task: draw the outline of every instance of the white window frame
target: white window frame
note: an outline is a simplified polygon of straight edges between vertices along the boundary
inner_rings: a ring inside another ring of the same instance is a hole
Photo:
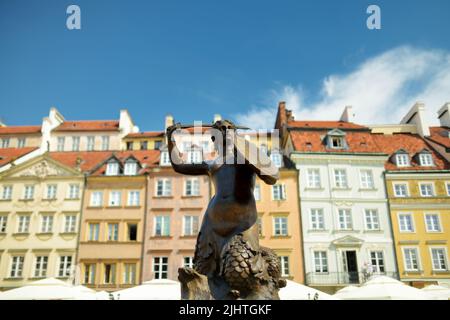
[[[202,163],[203,159],[203,155],[201,150],[190,150],[189,152],[188,150],[187,162],[193,164],[198,164]]]
[[[160,158],[160,165],[163,166],[167,166],[171,165],[170,157],[169,156],[169,152],[165,150],[166,151],[161,151]]]
[[[6,214],[0,214],[0,234],[2,234],[6,233],[7,228],[8,224],[8,215]]]
[[[98,222],[89,222],[88,225],[87,240],[91,242],[95,242],[99,241],[100,229],[100,223]]]
[[[108,285],[112,285],[116,283],[117,269],[117,264],[114,262],[106,262],[108,263],[103,263],[103,284]],[[109,266],[110,270],[109,276],[109,280],[106,273],[107,267],[105,266]]]
[[[398,224],[399,232],[402,233],[415,233],[415,225],[413,213],[409,212],[397,212]],[[409,216],[411,220],[411,226],[412,230],[402,230],[402,227],[401,216]]]
[[[77,215],[75,214],[65,214],[64,217],[64,227],[63,232],[66,233],[75,233],[77,230]]]
[[[338,136],[330,136],[330,148],[335,149],[343,149],[345,146],[345,142],[344,137]],[[338,141],[337,146],[334,146],[333,142],[336,141]]]
[[[442,227],[441,218],[439,213],[437,212],[425,212],[424,215],[424,221],[425,227],[427,232],[432,233],[439,233],[443,232]],[[438,230],[433,230],[429,229],[427,218],[429,216],[436,216],[437,218],[437,222]]]
[[[379,209],[367,208],[365,209],[364,210],[364,218],[365,226],[366,230],[371,231],[377,231],[381,230],[380,221],[380,216],[378,210]],[[376,219],[373,219],[375,215]],[[370,221],[368,223],[368,217]],[[377,225],[376,226],[376,227],[373,226]]]
[[[155,182],[155,196],[158,197],[168,197],[172,196],[172,180],[169,178],[157,178]],[[158,186],[160,182],[161,184],[161,194],[158,193]]]
[[[321,250],[317,249],[312,251],[312,260],[314,273],[319,274],[328,274],[329,272],[328,250]],[[319,255],[316,259],[316,253],[320,254]],[[319,261],[319,264],[315,263]]]
[[[128,191],[127,200],[127,206],[140,206],[140,191],[138,190],[130,190]]]
[[[279,168],[283,167],[283,155],[280,151],[276,150],[272,150],[271,154],[270,155],[270,159],[272,163],[273,163],[275,167]]]
[[[158,257],[153,257],[152,262],[152,269],[154,277],[154,279],[168,279],[169,271],[169,257],[167,256],[156,256]],[[164,266],[166,270],[164,272],[163,270]],[[156,267],[158,267],[158,271],[157,269]]]
[[[260,201],[261,199],[261,187],[259,183],[255,184],[254,190],[253,194],[254,194],[255,201]]]
[[[347,171],[345,168],[334,168],[333,170],[334,186],[335,188],[340,189],[345,189],[349,188],[348,180],[348,176]],[[343,175],[341,174],[337,175],[338,170],[339,171],[344,173]],[[338,181],[342,179],[342,177],[344,178],[343,181]],[[345,184],[342,184],[342,182],[345,182]]]
[[[78,184],[69,184],[68,193],[68,194],[67,198],[72,200],[81,198],[80,197],[80,185]]]
[[[320,189],[322,185],[321,183],[321,179],[320,168],[308,168],[307,171],[307,187],[311,189]]]
[[[122,196],[122,192],[118,190],[113,190],[109,192],[108,206],[111,207],[119,207],[121,206]]]
[[[352,209],[350,208],[340,208],[339,207],[337,216],[338,220],[337,222],[339,230],[353,230],[353,216]],[[341,216],[341,211],[345,213],[343,217],[344,217],[343,222],[345,224],[344,228],[341,224],[340,218]],[[347,215],[348,213],[348,217]]]
[[[64,256],[59,256],[58,263],[59,261],[58,268],[58,277],[63,277],[61,278],[70,277],[72,269],[73,260],[73,256],[69,255],[62,255]]]
[[[29,233],[30,229],[30,224],[31,218],[30,214],[19,214],[17,217],[18,222],[17,225],[17,233]]]
[[[107,163],[106,168],[105,175],[108,176],[115,176],[119,175],[120,170],[119,163],[116,161],[111,161]]]
[[[395,155],[396,159],[395,157],[396,166],[399,167],[406,167],[410,166],[410,162],[409,155],[405,153],[400,153]]]
[[[276,237],[285,237],[289,235],[289,221],[288,216],[282,215],[278,216],[274,216],[272,219],[273,225],[273,236]]]
[[[136,284],[137,264],[135,263],[124,263],[123,268],[124,266],[123,273],[123,283],[126,284],[130,285]]]
[[[325,230],[325,218],[324,209],[322,208],[310,208],[310,229],[316,231],[321,231]],[[316,217],[314,218],[315,213]]]
[[[282,201],[287,199],[286,190],[285,184],[275,184],[271,186],[272,188],[272,200],[278,201]]]
[[[95,149],[95,136],[88,136],[86,137],[87,141],[87,151],[94,151]]]
[[[407,182],[393,182],[392,187],[393,185],[393,192],[395,197],[398,198],[404,198],[409,197],[409,186]],[[404,195],[400,195],[397,193],[396,186],[401,186],[401,185],[405,186],[405,190],[406,194]]]
[[[385,274],[386,272],[386,263],[385,254],[384,250],[380,249],[372,249],[374,250],[369,250],[369,257],[370,263],[373,269],[372,269],[375,274]],[[381,259],[383,263],[382,266],[384,270],[382,272],[381,270],[379,262],[380,258],[377,254],[381,254]],[[376,264],[373,264],[372,261],[372,253],[375,253],[376,256],[375,257]]]
[[[46,186],[46,190],[45,199],[49,200],[53,200],[56,199],[57,195],[57,189],[58,191],[57,184],[47,184]]]
[[[193,263],[194,257],[190,256],[185,256],[183,257],[182,266],[185,268],[193,268],[194,266],[194,261]]]
[[[26,200],[32,200],[34,199],[35,191],[35,185],[25,185],[24,188],[24,194],[23,199]]]
[[[171,230],[171,216],[162,214],[160,215],[155,215],[154,217],[153,230],[153,235],[156,237],[166,237],[170,236]],[[161,230],[160,234],[157,234],[157,225],[160,224],[160,230]],[[166,231],[168,232],[166,235]]]
[[[18,138],[17,141],[17,148],[24,148],[26,145],[26,138],[22,137],[24,138]]]
[[[72,136],[72,151],[79,151],[80,149],[80,136]]]
[[[183,236],[193,236],[198,234],[199,228],[199,217],[198,215],[186,214],[187,215],[183,215],[183,221],[182,219],[183,224],[182,226]],[[188,228],[189,232],[186,232]]]
[[[36,255],[34,260],[33,273],[33,277],[36,278],[45,278],[47,275],[49,256],[47,255]]]
[[[59,152],[63,152],[65,148],[65,138],[64,136],[60,137],[62,136],[58,137],[57,138],[57,151]]]
[[[131,161],[129,160],[125,162],[124,171],[124,175],[137,175],[138,171],[138,165],[136,161]]]
[[[447,248],[445,247],[430,246],[429,249],[429,251],[432,269],[434,271],[449,271],[448,258]],[[436,268],[435,261],[433,255],[433,250],[442,250],[443,252],[443,256],[444,260],[443,261],[445,265],[445,268]]]
[[[420,196],[423,197],[433,197],[435,196],[435,192],[434,183],[432,182],[419,182],[419,186]],[[426,194],[423,193],[422,186],[431,186],[431,193],[430,195]]]
[[[102,139],[101,150],[104,151],[105,151],[109,150],[110,138],[109,136],[102,136],[101,139]]]
[[[13,187],[12,185],[3,185],[2,194],[2,200],[10,200],[12,199],[12,195]]]
[[[52,233],[53,231],[54,220],[54,216],[51,214],[42,214],[40,217],[40,232],[43,233]]]
[[[200,194],[200,182],[199,178],[195,177],[197,178],[187,178],[185,179],[184,188],[184,196],[190,196],[192,197],[201,195]],[[187,191],[190,189],[190,192]]]
[[[369,169],[361,169],[360,172],[360,185],[362,189],[375,189],[375,185],[374,180],[373,170]]]
[[[290,261],[289,256],[283,255],[279,255],[280,269],[282,278],[283,277],[289,277],[290,275]]]
[[[23,276],[23,271],[25,259],[25,255],[13,255],[10,258],[9,278],[22,278]]]
[[[420,152],[419,157],[420,166],[427,167],[435,166],[434,165],[433,158],[431,154],[429,153],[421,153]]]
[[[83,280],[83,284],[95,284],[96,275],[96,271],[97,267],[96,263],[85,263],[84,266]]]
[[[110,241],[115,242],[119,241],[119,223],[117,222],[109,222],[107,225],[108,229],[107,230],[107,241]]]
[[[101,191],[93,191],[92,193],[91,191],[90,202],[90,206],[93,207],[101,207],[103,204],[103,192]]]
[[[407,272],[417,272],[421,270],[420,252],[420,248],[416,247],[402,247],[403,260],[404,264],[404,270]],[[416,255],[417,269],[412,269],[407,267],[406,250],[414,250]]]

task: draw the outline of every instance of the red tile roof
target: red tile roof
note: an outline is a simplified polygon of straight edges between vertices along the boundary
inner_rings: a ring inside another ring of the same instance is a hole
[[[106,161],[114,155],[123,164],[131,155],[138,161],[141,166],[144,166],[139,173],[142,174],[147,171],[148,168],[156,166],[159,162],[160,150],[139,150],[133,151],[129,151],[100,151],[78,152],[52,152],[48,155],[55,160],[63,164],[72,168],[80,168],[82,172],[88,172],[94,175],[103,175],[106,169]]]
[[[393,163],[392,159],[386,162],[385,167],[388,170],[415,170],[419,171],[428,170],[439,170],[450,169],[449,164],[429,145],[425,139],[416,134],[399,133],[399,134],[388,135],[380,134],[373,134],[374,139],[382,151],[392,156],[395,153],[400,150],[406,151],[409,155],[410,162],[411,166],[407,167],[398,167]],[[415,157],[418,153],[426,148],[431,152],[435,166],[427,167],[420,166]]]
[[[305,128],[328,129],[332,129],[336,128],[341,129],[368,129],[367,127],[353,123],[349,122],[339,121],[299,121],[293,120],[295,121],[288,121],[288,127],[295,128]]]
[[[329,130],[318,131],[300,130],[291,130],[290,135],[295,151],[317,153],[325,152],[332,153],[384,153],[373,140],[373,136],[368,132],[357,132],[351,131],[345,132],[345,139],[348,147],[343,149],[334,149],[327,146],[325,139],[326,135]]]
[[[4,148],[0,149],[0,166],[6,165],[7,164],[31,152],[39,148],[35,147],[25,147],[23,148]]]
[[[41,126],[6,126],[4,127],[0,127],[0,135],[7,134],[40,134],[41,132]]]
[[[52,131],[59,132],[66,132],[89,131],[119,131],[119,120],[95,120],[93,121],[65,121],[60,125]]]
[[[154,131],[150,132],[147,132],[131,133],[124,137],[127,138],[147,138],[158,137],[162,137],[164,136],[164,132],[162,131]]]
[[[428,137],[428,139],[446,148],[450,148],[450,128],[446,127],[430,127],[430,137]]]

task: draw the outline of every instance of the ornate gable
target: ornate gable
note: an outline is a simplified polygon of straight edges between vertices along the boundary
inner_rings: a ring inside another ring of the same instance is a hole
[[[363,240],[353,236],[349,235],[342,237],[337,239],[333,241],[333,244],[337,247],[360,247],[364,241]]]
[[[67,176],[71,176],[76,175],[80,173],[73,169],[67,167],[55,161],[44,156],[42,156],[37,159],[36,158],[24,163],[5,172],[5,177],[11,178],[22,177],[36,177],[39,179],[44,179],[48,177]]]

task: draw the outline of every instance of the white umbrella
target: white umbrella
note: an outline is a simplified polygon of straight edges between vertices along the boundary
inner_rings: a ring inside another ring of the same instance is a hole
[[[337,297],[347,300],[433,300],[434,298],[430,295],[418,289],[412,287],[392,278],[384,276],[377,276],[368,281],[358,288],[349,290],[345,292],[338,294]]]
[[[334,295],[335,296],[345,293],[350,292],[354,290],[358,289],[358,287],[353,285],[349,285],[349,286],[343,288],[337,291]]]
[[[106,291],[99,291],[101,292],[96,292],[95,295],[95,299],[98,300],[110,300],[111,298],[111,294]]]
[[[79,299],[84,296],[86,299],[89,294],[95,297],[95,292],[90,292],[88,288],[80,286],[73,286],[66,282],[53,278],[46,278],[48,279],[39,280],[18,288],[10,290],[0,293],[0,300],[72,300]]]
[[[150,281],[145,282],[141,285],[134,287],[114,292],[113,295],[115,300],[181,300],[181,286],[179,282],[165,279],[155,279]]]
[[[431,295],[437,299],[449,300],[450,298],[450,289],[446,287],[437,285],[430,285],[420,289],[425,292],[426,292]]]
[[[337,299],[328,294],[323,292],[295,282],[293,281],[287,280],[287,284],[286,287],[280,289],[279,294],[281,300],[335,300]]]

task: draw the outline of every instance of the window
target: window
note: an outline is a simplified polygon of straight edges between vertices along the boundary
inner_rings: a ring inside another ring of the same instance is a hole
[[[126,141],[126,150],[133,150],[133,143],[132,141],[128,141],[127,143]]]
[[[80,143],[80,137],[78,136],[73,136],[72,139],[72,151],[79,151]]]
[[[439,215],[437,214],[425,214],[425,216],[426,228],[427,232],[441,232],[441,229]]]
[[[393,185],[394,187],[394,191],[395,197],[407,197],[408,195],[407,184],[405,183],[397,183]]]
[[[139,206],[140,204],[140,191],[129,191],[128,194],[127,206]]]
[[[256,201],[260,201],[261,199],[261,189],[259,184],[256,184],[254,190],[254,197]]]
[[[194,268],[193,257],[184,257],[183,260],[183,267],[188,268]]]
[[[140,144],[140,149],[143,150],[148,150],[148,142],[146,141],[142,141]]]
[[[282,161],[282,154],[278,151],[274,151],[270,154],[270,158],[275,167],[280,168],[281,168],[283,164]]]
[[[433,160],[431,154],[427,153],[423,153],[419,154],[419,161],[421,166],[433,166]]]
[[[192,236],[198,234],[199,218],[198,216],[189,215],[185,215],[183,218],[184,230],[183,235],[186,236]]]
[[[279,260],[281,268],[281,276],[284,277],[288,277],[289,275],[289,257],[287,256],[279,256]]]
[[[18,138],[18,143],[17,147],[20,148],[24,148],[26,144],[26,138]]]
[[[185,180],[185,195],[188,196],[198,196],[200,193],[199,179],[197,178],[189,178]]]
[[[111,191],[109,195],[109,206],[113,207],[114,206],[120,206],[121,202],[121,192],[119,191]]]
[[[344,139],[341,137],[330,137],[331,140],[330,143],[331,148],[340,149],[344,148]]]
[[[96,265],[94,264],[85,264],[84,267],[84,284],[93,284],[95,283],[96,269]]]
[[[19,215],[18,217],[19,221],[18,226],[18,233],[28,233],[29,231],[30,219],[30,215]]]
[[[366,189],[372,189],[374,188],[374,184],[373,175],[371,170],[361,170],[360,172],[361,184],[361,188]]]
[[[99,223],[89,223],[89,228],[88,241],[98,241],[99,239],[99,227],[100,227]]]
[[[60,277],[69,277],[71,273],[72,260],[72,256],[60,256],[59,270],[58,275]]]
[[[154,234],[156,236],[169,236],[170,234],[170,216],[166,215],[162,215],[158,216],[155,216],[154,221],[155,225]]]
[[[133,223],[129,223],[127,224],[128,230],[128,241],[137,241],[137,228],[138,228],[137,224]]]
[[[47,185],[46,199],[56,199],[57,189],[57,185],[53,184],[49,185]]]
[[[34,273],[34,277],[45,278],[47,274],[48,258],[48,256],[36,256],[35,262]]]
[[[344,230],[351,230],[352,228],[352,223],[351,210],[349,209],[339,209],[338,211],[339,229]]]
[[[327,253],[325,252],[327,251],[314,251],[314,264],[315,272],[318,273],[328,273]]]
[[[87,151],[93,151],[95,148],[95,136],[87,136]]]
[[[24,199],[26,200],[30,200],[34,198],[34,185],[26,185],[24,191]]]
[[[288,218],[286,217],[275,217],[273,218],[274,224],[274,236],[287,236],[288,234]]]
[[[311,217],[311,229],[314,230],[325,230],[324,215],[323,209],[312,208],[310,212]]]
[[[365,218],[366,230],[380,230],[380,226],[379,219],[378,211],[375,209],[365,209]]]
[[[257,221],[258,228],[258,232],[259,236],[263,236],[263,232],[262,217],[260,216],[258,216]]]
[[[77,184],[70,184],[69,187],[68,198],[71,199],[79,199],[80,193],[80,186]]]
[[[307,172],[307,184],[308,188],[321,188],[320,169],[308,169]]]
[[[411,214],[399,214],[399,224],[400,232],[414,232],[414,230],[412,218]]]
[[[0,215],[0,233],[6,233],[6,231],[8,216],[6,215]]]
[[[418,253],[416,248],[404,248],[403,250],[405,265],[405,270],[408,271],[417,271],[419,270],[418,257]]]
[[[432,197],[433,195],[433,184],[429,183],[424,183],[420,184],[420,193],[422,197]]]
[[[164,166],[171,165],[170,157],[169,156],[169,152],[167,151],[163,151],[161,152],[160,161],[160,165]]]
[[[77,216],[75,215],[65,215],[64,218],[64,232],[67,233],[72,233],[76,232],[76,228]]]
[[[129,160],[125,163],[124,174],[127,175],[136,175],[138,170],[137,162],[133,160]]]
[[[3,138],[2,141],[2,148],[9,148],[10,139],[8,138]]]
[[[202,152],[197,150],[193,150],[195,151],[188,151],[188,157],[187,162],[190,163],[202,163]]]
[[[104,284],[115,284],[116,270],[116,264],[112,264],[106,263],[108,264],[104,264]]]
[[[285,185],[283,184],[274,184],[276,185],[272,185],[272,199],[275,200],[285,200],[286,198]]]
[[[409,166],[409,159],[408,154],[397,154],[396,157],[396,165],[399,167],[404,167]]]
[[[42,215],[41,218],[41,233],[51,233],[53,228],[53,219],[54,219],[53,215]]]
[[[158,179],[156,182],[157,186],[156,191],[156,195],[159,196],[171,196],[171,180],[169,179]]]
[[[61,151],[60,152],[64,151],[65,139],[65,137],[58,137],[57,140],[57,151]]]
[[[119,227],[118,223],[108,223],[108,241],[118,241],[118,231]]]
[[[385,272],[385,268],[384,261],[383,251],[371,251],[370,253],[371,263],[373,270],[374,273],[379,273],[377,274],[383,273]]]
[[[102,136],[102,150],[104,151],[109,150],[109,136]]]
[[[168,277],[168,257],[154,257],[153,260],[153,265],[154,279],[167,279]]]
[[[347,181],[346,170],[344,169],[334,169],[334,173],[335,185],[336,188],[347,188]]]
[[[115,161],[111,161],[107,163],[107,165],[105,175],[110,176],[114,176],[119,174],[119,164]]]
[[[160,149],[162,145],[162,141],[158,140],[156,141],[154,141],[154,150],[158,150]]]
[[[2,196],[2,200],[11,200],[12,196],[12,186],[10,185],[5,185],[4,187],[3,185]]]
[[[132,263],[125,263],[124,266],[124,272],[123,283],[126,284],[136,284],[136,264]]]
[[[11,262],[10,277],[13,278],[20,278],[22,277],[24,261],[24,256],[12,256],[11,258]]]
[[[90,204],[90,206],[94,207],[98,207],[102,205],[103,196],[103,192],[99,191],[95,191],[91,193]]]
[[[444,248],[432,248],[431,251],[433,267],[433,270],[440,271],[446,271],[447,269],[446,252]]]

